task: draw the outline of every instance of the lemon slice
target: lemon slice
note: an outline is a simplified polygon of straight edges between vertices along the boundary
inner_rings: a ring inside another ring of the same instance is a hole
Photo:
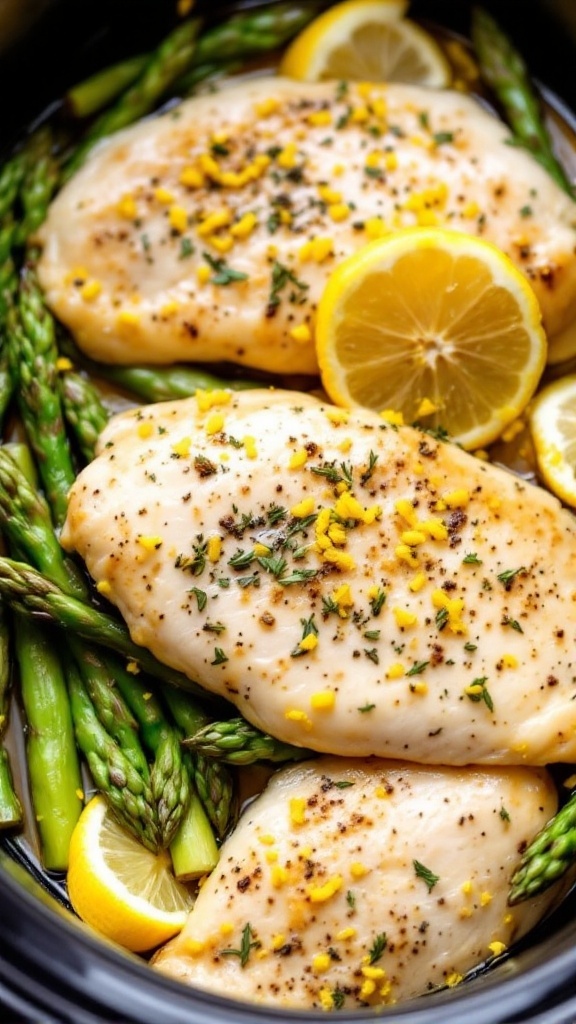
[[[529,424],[533,440],[537,463],[543,481],[561,500],[572,506],[576,506],[576,374],[558,380],[544,388],[536,397],[530,407],[529,414]]]
[[[150,950],[165,942],[182,929],[193,904],[191,893],[172,876],[169,853],[165,852],[155,855],[143,847],[118,824],[103,797],[97,795],[85,807],[73,832],[70,847],[68,878],[68,890],[71,903],[79,917],[101,934],[134,952]]]
[[[418,422],[427,427],[443,428],[467,449],[488,445],[521,413],[535,391],[545,363],[547,347],[538,302],[528,282],[505,255],[493,245],[463,233],[433,228],[408,228],[368,244],[341,263],[330,276],[319,304],[316,329],[317,354],[324,388],[334,403],[348,407],[361,406],[377,411],[392,410],[409,423]]]
[[[414,23],[403,18],[408,5],[404,0],[346,0],[324,12],[304,29],[289,46],[280,65],[280,73],[299,80],[309,82],[330,79],[346,79],[358,81],[394,81],[433,87],[446,87],[451,81],[450,66],[441,49],[430,35]]]

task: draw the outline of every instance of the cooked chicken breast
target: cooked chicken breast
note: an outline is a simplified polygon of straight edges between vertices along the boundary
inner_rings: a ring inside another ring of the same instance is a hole
[[[507,144],[508,129],[472,99],[459,93],[399,85],[310,84],[269,77],[195,99],[119,133],[101,144],[54,201],[38,239],[45,248],[38,271],[50,305],[89,356],[111,362],[229,361],[276,372],[317,372],[313,339],[315,310],[328,275],[340,260],[370,240],[398,227],[437,224],[484,237],[506,251],[534,285],[551,338],[576,320],[576,207],[530,156]]]
[[[155,967],[195,986],[263,1004],[297,1008],[350,1009],[388,1004],[424,993],[438,986],[457,984],[469,969],[500,953],[535,924],[551,903],[552,891],[512,909],[506,906],[508,883],[520,849],[556,810],[555,790],[546,772],[527,769],[424,768],[398,762],[322,758],[280,771],[258,799],[245,812],[231,838],[223,846],[219,864],[203,886],[183,932],[156,956]]]
[[[260,390],[200,392],[195,398],[133,410],[116,416],[101,436],[98,455],[73,484],[62,542],[82,556],[100,591],[118,606],[135,640],[209,690],[229,698],[251,722],[283,740],[329,753],[402,757],[423,763],[543,764],[576,759],[576,534],[574,518],[548,493],[413,428],[393,428],[375,414],[341,410],[302,393]]]

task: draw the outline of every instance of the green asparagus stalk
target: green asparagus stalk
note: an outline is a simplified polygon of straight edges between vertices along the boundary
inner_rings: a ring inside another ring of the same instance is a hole
[[[194,752],[191,759],[192,777],[202,804],[219,838],[223,839],[231,825],[237,810],[234,783],[231,773],[224,764]],[[167,687],[163,693],[173,718],[184,737],[193,734],[208,723],[208,717],[191,694],[172,687]]]
[[[72,832],[82,809],[82,785],[65,679],[52,636],[37,624],[22,616],[16,616],[15,649],[19,668],[20,690],[27,723],[27,757],[31,794],[41,843],[44,866],[50,870],[65,870],[68,862],[68,852]]]
[[[174,874],[179,881],[185,882],[194,880],[210,872],[217,865],[219,853],[211,824],[201,801],[193,786],[186,813],[178,829],[170,846],[170,852]]]
[[[158,698],[151,688],[150,681],[122,670],[117,677],[117,684],[126,702],[138,723],[143,741],[155,758],[151,771],[151,786],[157,805],[164,847],[169,845],[186,813],[191,791],[190,775],[180,747],[180,738],[168,721]]]
[[[194,94],[198,86],[204,82],[214,83],[222,78],[240,71],[246,63],[241,60],[229,60],[227,61],[214,61],[192,66],[175,84],[174,89],[175,94],[185,98]]]
[[[99,112],[117,97],[141,75],[149,59],[149,54],[141,54],[124,60],[97,72],[69,89],[64,98],[65,112],[76,119],[82,119],[93,115]]]
[[[8,753],[0,742],[0,830],[20,825],[22,821],[22,808],[14,787]],[[8,724],[10,700],[10,685],[11,679],[9,626],[4,608],[0,605],[0,741],[4,735]]]
[[[196,367],[179,365],[159,366],[120,366],[104,364],[92,361],[83,355],[74,344],[71,338],[62,334],[59,339],[60,351],[89,374],[110,382],[130,392],[143,401],[151,403],[174,400],[193,396],[198,389],[205,390],[224,388],[235,390],[251,389],[263,385],[259,382],[241,378],[229,379],[220,377]]]
[[[54,154],[54,141],[51,129],[48,125],[43,125],[34,135],[28,145],[26,153],[26,170],[19,191],[19,201],[22,207],[22,215],[15,236],[15,244],[22,246],[44,220],[52,197],[58,186],[60,174],[59,164]]]
[[[234,15],[227,20],[202,34],[198,40],[194,56],[194,64],[202,64],[214,61],[219,61],[244,59],[278,49],[299,32],[315,15],[322,5],[318,3],[273,3],[259,10],[248,10]]]
[[[238,717],[208,724],[192,735],[183,740],[184,746],[209,759],[216,759],[232,765],[247,765],[262,761],[277,763],[300,760],[314,756],[313,752],[305,748],[300,748],[280,741],[254,727],[242,718]]]
[[[149,58],[141,75],[127,91],[122,94],[115,104],[96,119],[64,168],[64,180],[68,179],[83,163],[88,153],[97,141],[132,123],[151,111],[170,87],[190,64],[194,53],[200,22],[196,19],[191,19],[176,27]]]
[[[77,743],[86,759],[96,786],[103,793],[120,822],[150,850],[158,852],[161,842],[157,812],[149,783],[134,768],[124,755],[122,750],[109,735],[97,717],[76,665],[71,659],[67,659],[66,674]]]
[[[574,199],[576,195],[574,187],[555,155],[550,137],[544,121],[540,103],[529,76],[524,60],[497,22],[487,11],[479,7],[474,9],[472,20],[472,41],[479,63],[481,76],[497,97],[518,144],[529,150],[562,189]]]
[[[16,199],[26,168],[26,160],[23,152],[19,152],[5,163],[0,171],[0,219],[4,219],[11,210]]]
[[[20,287],[18,310],[11,310],[8,315],[9,349],[12,371],[17,382],[17,394],[20,413],[31,445],[35,455],[40,474],[56,527],[62,526],[66,513],[68,492],[75,478],[69,443],[64,429],[62,408],[57,383],[57,355],[54,321],[46,307],[33,271],[29,267],[23,274]]]
[[[124,623],[101,611],[63,592],[61,588],[25,563],[2,557],[0,561],[0,594],[4,596],[8,604],[30,616],[41,617],[64,629],[115,652],[128,660],[138,663],[143,671],[160,680],[186,689],[207,701],[215,701],[213,695],[201,688],[182,673],[159,661],[146,649],[133,642]]]
[[[65,371],[60,378],[60,391],[65,420],[71,429],[80,450],[86,461],[89,462],[94,458],[96,441],[109,419],[109,413],[105,406],[95,385],[86,377],[72,371]]]
[[[522,856],[519,866],[512,877],[508,903],[514,905],[538,895],[559,880],[576,861],[576,793],[573,793],[569,800],[561,809],[544,827],[529,845]]]

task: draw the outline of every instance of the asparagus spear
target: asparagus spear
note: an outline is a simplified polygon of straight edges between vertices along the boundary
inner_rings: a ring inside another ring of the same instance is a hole
[[[109,413],[105,406],[95,385],[87,378],[77,373],[68,370],[60,377],[60,392],[65,419],[72,431],[80,449],[86,461],[90,462],[94,457],[97,438],[109,419]]]
[[[30,616],[41,617],[64,629],[115,652],[130,661],[137,662],[143,670],[158,679],[186,689],[205,700],[216,700],[209,692],[203,690],[182,673],[160,662],[146,649],[133,642],[124,623],[101,611],[63,592],[61,588],[25,563],[2,557],[0,561],[0,592],[9,604]]]
[[[19,198],[23,214],[16,231],[14,241],[16,245],[24,245],[29,237],[44,221],[51,199],[59,183],[60,169],[54,154],[54,139],[49,125],[43,125],[34,135],[29,142],[26,152],[26,170],[19,189]]]
[[[143,71],[149,59],[149,54],[141,54],[124,60],[97,72],[69,89],[64,98],[65,109],[68,114],[77,119],[82,119],[97,113],[105,107],[135,81]]]
[[[97,717],[78,670],[72,659],[67,659],[66,675],[77,743],[86,758],[94,781],[109,802],[120,822],[150,850],[157,852],[160,847],[160,833],[157,812],[149,783],[137,772],[126,758],[121,749],[108,734]]]
[[[226,379],[195,367],[178,365],[160,366],[120,366],[97,363],[84,356],[78,349],[68,335],[61,335],[59,339],[60,351],[89,374],[108,381],[131,392],[142,400],[148,402],[168,401],[193,396],[198,389],[207,390],[222,388],[241,390],[262,386],[259,382],[242,378]]]
[[[193,786],[187,810],[170,846],[170,852],[174,874],[179,881],[190,881],[210,872],[218,862],[219,854],[213,831],[204,807]]]
[[[199,19],[189,19],[172,31],[149,58],[141,75],[128,90],[121,95],[116,104],[97,118],[65,166],[63,174],[65,181],[80,167],[95,142],[132,123],[151,111],[163,95],[190,64],[193,56],[200,24]]]
[[[75,478],[69,444],[64,430],[62,409],[57,384],[57,350],[55,340],[54,320],[46,307],[33,271],[28,267],[22,274],[18,310],[11,310],[8,317],[9,353],[13,373],[17,383],[18,404],[28,437],[35,454],[40,474],[56,526],[61,527],[66,514],[68,492]]]
[[[242,11],[220,24],[202,34],[198,40],[194,56],[194,65],[217,61],[244,59],[277,49],[298,33],[315,15],[322,5],[318,3],[273,3],[261,9]]]
[[[192,777],[204,808],[220,839],[224,838],[230,827],[236,811],[236,804],[234,784],[231,773],[224,764],[194,752],[191,761]],[[183,736],[191,735],[207,723],[208,717],[191,695],[173,687],[167,687],[163,693],[173,717]]]
[[[8,753],[0,743],[0,830],[22,824],[22,809],[14,788]],[[10,697],[10,684],[11,678],[9,648],[10,643],[8,622],[4,609],[0,605],[0,741],[5,732],[8,724]]]
[[[16,618],[15,641],[16,656],[19,668],[20,689],[27,722],[27,758],[31,792],[42,848],[44,866],[50,870],[63,870],[67,868],[70,838],[82,808],[82,785],[65,679],[52,637],[42,627],[22,616]]]
[[[182,741],[185,746],[209,759],[216,759],[232,765],[247,765],[262,761],[277,763],[300,760],[314,756],[312,751],[282,742],[254,727],[242,718],[238,717],[208,724],[192,735]]]
[[[19,152],[5,163],[0,171],[0,219],[3,219],[11,210],[16,199],[26,168],[26,161],[23,152]]]
[[[544,827],[529,845],[522,856],[519,866],[512,877],[508,903],[513,905],[540,894],[561,878],[576,860],[576,791],[561,809]]]
[[[524,60],[494,18],[480,6],[473,10],[472,23],[472,41],[478,60],[482,77],[497,97],[519,145],[530,151],[562,189],[574,199],[576,195],[573,185],[554,153],[551,141],[543,117],[539,101],[530,79]]]

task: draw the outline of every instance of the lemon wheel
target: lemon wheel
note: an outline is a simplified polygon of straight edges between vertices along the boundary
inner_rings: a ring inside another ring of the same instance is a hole
[[[406,229],[371,243],[344,260],[330,276],[319,304],[316,329],[317,354],[324,388],[334,403],[348,407],[361,406],[380,412],[391,410],[403,416],[403,422],[444,429],[468,450],[491,443],[520,414],[532,397],[544,367],[547,347],[538,302],[528,282],[507,257],[494,246],[469,235],[442,229]]]
[[[530,406],[529,421],[539,471],[544,482],[562,501],[571,506],[576,506],[576,375],[571,375],[554,382],[541,390]]]
[[[417,25],[403,17],[408,5],[404,0],[346,0],[326,11],[307,26],[289,46],[281,63],[280,73],[304,81],[317,81],[331,79],[346,79],[360,81],[394,81],[433,87],[446,87],[451,78],[450,66],[442,50],[431,36]]]
[[[157,855],[150,852],[127,833],[116,821],[103,797],[97,796],[90,801],[82,812],[71,839],[67,884],[71,903],[79,917],[101,934],[135,952],[151,950],[165,942],[182,929],[193,904],[193,898],[188,889],[173,877],[169,853],[164,851]]]

